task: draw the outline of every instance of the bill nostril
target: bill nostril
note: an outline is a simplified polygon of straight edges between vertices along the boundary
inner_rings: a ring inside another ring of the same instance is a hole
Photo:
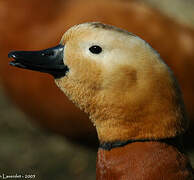
[[[14,51],[11,51],[8,55],[9,58],[16,58],[16,54],[15,56]]]
[[[49,56],[53,56],[54,54],[54,52],[43,52],[45,53],[41,53],[41,55],[46,57]]]

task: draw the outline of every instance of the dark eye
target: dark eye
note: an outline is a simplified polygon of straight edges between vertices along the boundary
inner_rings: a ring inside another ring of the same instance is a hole
[[[91,46],[89,49],[91,53],[92,52],[94,54],[98,54],[102,52],[102,48],[100,46],[94,45],[95,46]]]

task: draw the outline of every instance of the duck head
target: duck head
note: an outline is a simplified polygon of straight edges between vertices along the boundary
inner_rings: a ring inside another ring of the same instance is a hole
[[[58,87],[80,108],[84,111],[89,114],[91,120],[96,127],[100,142],[105,142],[124,141],[130,139],[162,139],[174,137],[183,133],[187,126],[187,120],[185,117],[185,111],[179,87],[169,67],[163,62],[159,56],[145,41],[133,34],[115,27],[95,22],[96,23],[86,23],[74,26],[67,31],[63,36],[59,46],[45,50],[36,52],[13,51],[8,56],[16,59],[9,64],[19,67],[49,73],[55,77],[55,81]]]

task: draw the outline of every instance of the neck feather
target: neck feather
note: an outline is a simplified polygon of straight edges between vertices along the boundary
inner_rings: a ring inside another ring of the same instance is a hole
[[[117,148],[125,146],[132,143],[139,142],[158,142],[165,143],[169,145],[171,145],[177,148],[178,150],[179,148],[179,151],[183,152],[184,150],[182,142],[182,136],[178,136],[174,138],[160,139],[161,140],[150,139],[139,139],[135,140],[131,139],[124,141],[105,142],[101,142],[99,146],[99,148],[101,148],[105,150],[109,150],[109,151],[114,148]]]

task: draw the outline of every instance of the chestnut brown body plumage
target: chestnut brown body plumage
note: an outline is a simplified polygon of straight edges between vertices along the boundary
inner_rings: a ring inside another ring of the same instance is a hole
[[[55,77],[55,83],[67,96],[72,101],[82,110],[88,114],[97,131],[100,147],[98,152],[97,169],[97,179],[117,180],[124,179],[128,179],[155,180],[158,175],[158,180],[167,179],[193,180],[193,171],[189,161],[184,154],[182,145],[180,140],[182,136],[186,131],[188,127],[188,120],[186,115],[181,93],[177,82],[171,70],[162,60],[157,52],[147,43],[136,35],[116,27],[96,22],[76,25],[69,29],[63,36],[59,45],[42,51],[14,51],[9,53],[9,57],[15,58],[11,65],[22,68],[39,71],[51,74]]]
[[[189,180],[193,179],[192,173],[192,169],[189,162],[188,158],[183,154],[178,151],[175,147],[168,145],[164,143],[156,142],[135,142],[121,147],[115,148],[109,151],[101,149],[98,151],[96,175],[98,180],[159,180]]]

